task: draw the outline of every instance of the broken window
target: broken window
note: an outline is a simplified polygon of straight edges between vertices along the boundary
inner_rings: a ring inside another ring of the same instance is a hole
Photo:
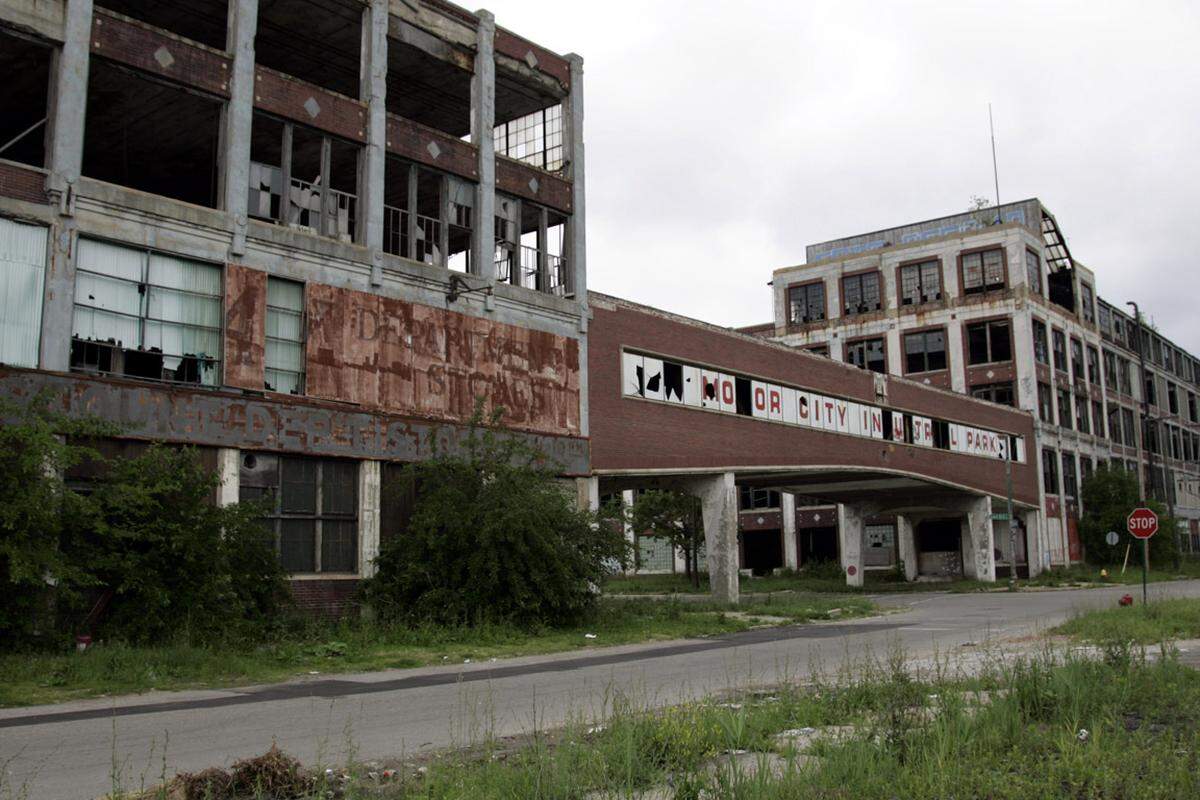
[[[1083,348],[1081,341],[1073,337],[1070,341],[1071,351],[1071,373],[1074,380],[1079,381],[1084,378]]]
[[[1157,388],[1155,379],[1152,374],[1147,374],[1144,379],[1143,390],[1145,393],[1145,397],[1149,405],[1158,406]]]
[[[218,99],[153,79],[93,56],[90,63],[82,171],[88,177],[203,206],[216,207],[219,124],[222,102]]]
[[[1012,382],[1005,382],[975,386],[971,388],[971,396],[976,398],[1003,405],[1015,406],[1015,399]]]
[[[824,320],[826,316],[825,289],[823,281],[788,287],[789,309],[789,322],[793,324],[800,324]]]
[[[239,476],[239,501],[261,503],[265,507],[264,520],[273,534],[283,568],[290,573],[358,573],[357,488],[357,463],[352,461],[285,456],[247,452],[242,454]]]
[[[0,363],[16,366],[34,368],[38,366],[38,360],[47,242],[47,228],[24,224],[0,218]]]
[[[1005,288],[1005,278],[1004,251],[1001,247],[978,252],[965,254],[961,257],[963,288],[963,294],[971,294]]]
[[[220,384],[222,300],[222,269],[217,266],[89,239],[78,240],[71,368],[76,371],[104,373],[155,380],[215,386]]]
[[[1188,419],[1192,422],[1200,422],[1200,418],[1198,418],[1197,397],[1194,393],[1188,392],[1187,398],[1188,408]]]
[[[782,507],[781,498],[781,493],[775,490],[753,488],[743,485],[739,490],[739,510],[745,511],[750,510],[775,509]]]
[[[1089,404],[1087,400],[1081,397],[1077,397],[1075,402],[1076,424],[1076,429],[1081,433],[1090,433]]]
[[[1107,408],[1107,425],[1109,438],[1116,444],[1122,445],[1127,443],[1124,437],[1122,429],[1121,410],[1119,406],[1110,403]],[[1129,445],[1134,443],[1130,440]]]
[[[386,161],[384,221],[384,250],[391,254],[464,272],[473,272],[471,261],[471,245],[475,185],[454,177],[390,157]]]
[[[1058,423],[1060,427],[1071,429],[1073,426],[1072,403],[1070,391],[1063,388],[1059,388],[1057,393],[1058,409]]]
[[[1011,360],[1011,349],[1010,328],[1008,320],[995,320],[987,322],[978,323],[967,326],[968,351],[970,365],[1007,361]]]
[[[1117,391],[1117,377],[1116,366],[1117,360],[1115,354],[1105,349],[1103,356],[1103,360],[1104,378],[1107,389],[1111,391]]]
[[[1032,331],[1034,346],[1035,359],[1038,363],[1049,364],[1049,356],[1046,325],[1041,321],[1034,319],[1032,323]]]
[[[1095,312],[1092,288],[1088,284],[1080,282],[1080,300],[1082,317],[1085,322],[1090,324],[1094,322],[1095,318]]]
[[[1064,332],[1057,329],[1052,329],[1052,336],[1054,363],[1054,366],[1057,371],[1068,372],[1068,367],[1066,347],[1066,337]]]
[[[1052,424],[1054,420],[1053,411],[1053,399],[1050,386],[1043,382],[1038,382],[1037,386],[1038,392],[1038,414],[1041,421]]]
[[[1087,348],[1087,369],[1088,381],[1093,384],[1099,386],[1100,384],[1100,362],[1099,351],[1093,346],[1089,345]]]
[[[1039,255],[1031,249],[1026,249],[1025,253],[1026,269],[1026,277],[1030,292],[1040,295],[1042,291],[1041,280],[1041,261]]]
[[[495,153],[552,172],[561,170],[563,165],[563,121],[561,103],[494,126],[494,141]]]
[[[846,351],[846,361],[860,368],[879,373],[887,373],[884,338],[874,338],[847,343]]]
[[[267,286],[264,387],[271,391],[300,395],[304,394],[305,354],[304,284],[269,275]]]
[[[567,218],[561,214],[530,202],[520,202],[520,246],[519,253],[520,269],[516,276],[524,287],[562,296],[566,294],[569,283],[564,249]]]
[[[1173,383],[1167,380],[1166,385],[1166,392],[1168,404],[1168,412],[1174,415],[1179,415],[1179,404],[1177,386]]]
[[[471,92],[473,51],[442,39],[436,39],[403,23],[399,23],[403,32],[400,37],[396,36],[398,20],[393,16],[391,32],[387,44],[387,79],[386,104],[388,113],[446,133],[456,138],[470,140],[471,126]],[[422,47],[434,49],[441,57],[428,52]],[[413,43],[404,40],[414,36]]]
[[[1044,448],[1042,451],[1042,467],[1043,489],[1046,494],[1055,495],[1059,494],[1059,485],[1057,463],[1058,459],[1056,454],[1053,450]]]
[[[905,363],[905,373],[913,373],[944,370],[947,368],[947,357],[945,345],[945,331],[940,329],[904,335]]]
[[[4,76],[0,89],[0,159],[40,167],[45,166],[46,125],[48,114],[49,79],[52,50],[41,42],[0,29],[0,75]]]
[[[347,242],[357,241],[357,205],[358,145],[256,112],[253,119],[248,207],[251,217]]]
[[[940,264],[936,259],[919,263],[900,266],[901,305],[918,305],[923,303],[936,301],[941,299],[941,285]]]
[[[1103,404],[1099,401],[1092,401],[1092,422],[1094,429],[1094,434],[1099,437],[1105,438],[1105,416]]]
[[[255,57],[258,64],[353,98],[358,98],[360,93],[361,32],[363,4],[343,2],[339,0],[259,0],[255,50]]]
[[[1123,358],[1119,358],[1118,365],[1118,375],[1120,387],[1120,392],[1125,395],[1132,396],[1131,362],[1127,359]]]
[[[870,272],[842,278],[843,313],[847,316],[881,310],[880,273]]]
[[[1064,451],[1062,454],[1062,475],[1063,493],[1065,497],[1074,498],[1078,496],[1078,487],[1076,462],[1074,453]]]
[[[1122,426],[1125,433],[1126,444],[1129,446],[1135,446],[1137,431],[1134,422],[1133,410],[1122,407],[1121,412],[1121,416]]]

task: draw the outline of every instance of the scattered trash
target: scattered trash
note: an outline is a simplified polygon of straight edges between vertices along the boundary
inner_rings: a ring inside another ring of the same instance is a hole
[[[471,663],[471,659],[470,658],[466,658],[463,662],[465,664],[469,664]]]
[[[307,673],[310,675],[318,675],[321,673],[318,671],[314,670]]]
[[[1119,600],[1119,605],[1123,607],[1132,606],[1134,601],[1131,594],[1124,594]]]
[[[590,727],[587,731],[587,735],[592,735],[600,733],[605,730],[605,726],[601,725]]]
[[[1086,742],[1090,739],[1090,734],[1088,730],[1081,728],[1077,735],[1077,739],[1081,742]]]
[[[591,633],[587,633],[583,635],[585,639],[596,639],[598,635]]]

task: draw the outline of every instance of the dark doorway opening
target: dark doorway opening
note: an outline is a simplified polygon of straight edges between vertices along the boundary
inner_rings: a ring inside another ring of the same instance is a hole
[[[801,567],[811,566],[819,562],[837,562],[839,558],[838,530],[835,526],[803,528],[797,531],[799,562]]]
[[[942,577],[961,577],[963,573],[962,550],[962,522],[956,518],[921,521],[916,527],[915,532],[919,574]]]
[[[747,531],[741,533],[741,568],[751,570],[756,575],[765,575],[784,565],[782,533],[779,529]]]

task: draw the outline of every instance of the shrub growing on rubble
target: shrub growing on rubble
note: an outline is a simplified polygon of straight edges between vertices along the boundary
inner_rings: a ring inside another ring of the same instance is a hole
[[[405,479],[417,487],[415,506],[406,529],[387,536],[376,563],[378,574],[364,585],[364,599],[383,617],[411,622],[454,624],[502,623],[559,625],[580,619],[596,601],[596,586],[615,563],[625,563],[627,549],[620,526],[601,524],[596,514],[577,509],[574,491],[559,480],[540,452],[515,438],[480,429],[477,413],[460,456],[437,452],[431,459],[406,466]]]

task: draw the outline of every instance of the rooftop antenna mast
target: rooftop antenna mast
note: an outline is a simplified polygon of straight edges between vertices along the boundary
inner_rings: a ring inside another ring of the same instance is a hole
[[[991,139],[991,145],[993,161],[993,168],[995,189],[997,218],[995,223],[999,224],[1001,222],[1000,213],[1000,200],[998,180],[998,171],[992,109],[992,105],[989,101],[988,107],[989,113],[989,128]]]

